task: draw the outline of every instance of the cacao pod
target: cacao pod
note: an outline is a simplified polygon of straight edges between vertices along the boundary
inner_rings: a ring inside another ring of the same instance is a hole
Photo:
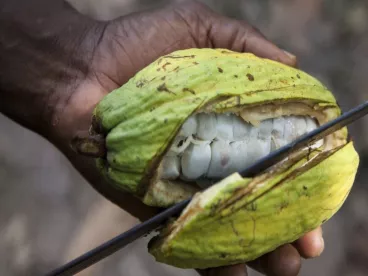
[[[174,218],[149,244],[149,252],[154,255],[157,261],[183,268],[202,268],[222,266],[250,261],[286,243],[292,242],[331,218],[343,204],[353,184],[359,161],[359,157],[348,137],[347,129],[343,128],[315,144],[293,155],[254,178],[242,178],[238,172],[257,159],[311,129],[337,117],[342,113],[332,93],[316,79],[302,71],[271,60],[260,58],[248,53],[238,53],[223,49],[189,49],[175,52],[161,57],[140,71],[124,85],[104,97],[94,111],[91,135],[102,135],[107,154],[97,160],[97,165],[102,173],[111,184],[138,197],[147,205],[167,207],[192,196],[191,202],[178,218]],[[91,150],[88,146],[84,146],[84,152]],[[203,191],[202,180],[208,188]]]

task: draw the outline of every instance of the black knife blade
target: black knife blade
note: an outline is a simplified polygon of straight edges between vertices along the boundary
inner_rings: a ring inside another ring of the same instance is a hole
[[[106,257],[114,253],[139,238],[154,230],[165,222],[169,218],[180,214],[190,202],[191,197],[167,209],[155,216],[106,242],[47,274],[47,276],[58,276],[73,275],[92,265]],[[352,109],[335,119],[330,121],[314,130],[301,136],[294,141],[274,151],[267,156],[259,160],[249,167],[240,173],[244,177],[252,177],[262,172],[281,161],[293,152],[308,146],[330,134],[365,116],[368,112],[368,100],[366,102]]]

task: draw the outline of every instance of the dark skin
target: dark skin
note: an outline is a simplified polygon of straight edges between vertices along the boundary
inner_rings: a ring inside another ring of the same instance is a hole
[[[1,92],[0,111],[11,119],[43,136],[56,146],[95,189],[108,199],[139,219],[144,220],[160,211],[144,205],[131,195],[115,189],[105,182],[96,170],[92,159],[78,155],[70,149],[70,140],[80,131],[88,130],[93,109],[103,96],[122,85],[138,71],[159,57],[176,50],[190,48],[225,48],[240,52],[251,52],[259,56],[279,61],[290,66],[296,66],[296,57],[286,53],[269,41],[257,30],[245,22],[231,19],[216,14],[203,5],[196,2],[187,1],[185,4],[170,6],[164,9],[134,14],[106,22],[99,22],[81,15],[61,0],[0,0],[0,81]],[[299,274],[301,257],[310,258],[318,256],[323,249],[322,229],[318,228],[291,244],[285,245],[247,264],[266,275],[292,276]],[[201,275],[214,276],[230,275],[235,276],[247,275],[245,264],[198,271]]]

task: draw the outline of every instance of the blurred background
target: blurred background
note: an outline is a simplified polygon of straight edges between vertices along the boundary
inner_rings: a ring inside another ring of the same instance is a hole
[[[97,194],[50,143],[0,115],[0,183],[0,275],[39,275],[79,255],[137,223],[135,219]],[[368,99],[368,2],[363,0],[294,0],[209,0],[202,1],[218,12],[231,17],[247,20],[262,31],[269,39],[298,57],[300,68],[317,77],[333,91],[343,109],[346,110]],[[303,261],[301,276],[364,276],[368,274],[368,117],[351,125],[350,130],[362,160],[353,190],[340,211],[323,226],[326,248],[322,256],[316,259]],[[169,276],[193,276],[198,274],[191,270],[183,270],[156,263],[146,250],[147,239],[142,239],[78,275]],[[69,0],[78,10],[93,17],[105,20],[136,11],[160,6],[179,1],[123,0]],[[251,276],[259,275],[252,271]]]

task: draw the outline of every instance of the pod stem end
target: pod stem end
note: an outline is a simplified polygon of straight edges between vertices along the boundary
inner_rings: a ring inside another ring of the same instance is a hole
[[[103,135],[99,134],[94,134],[92,135],[88,132],[80,132],[72,139],[71,144],[71,148],[76,152],[79,154],[90,157],[97,158],[104,158],[106,155],[105,138]]]

